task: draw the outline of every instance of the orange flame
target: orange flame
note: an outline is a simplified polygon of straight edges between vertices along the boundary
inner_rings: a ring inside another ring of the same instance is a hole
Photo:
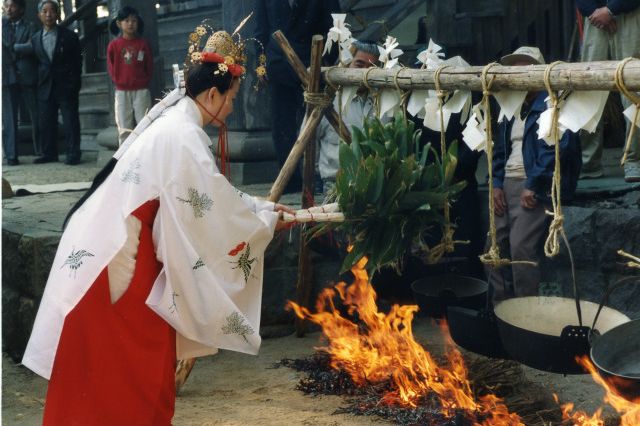
[[[610,384],[601,377],[593,363],[586,355],[575,360],[589,372],[596,383],[603,387],[605,391],[604,402],[612,406],[621,416],[620,426],[635,426],[640,425],[640,396],[633,401],[629,401],[617,395],[612,388]],[[572,403],[562,404],[563,420],[570,420],[573,426],[603,426],[605,422],[602,417],[602,408],[598,409],[594,414],[590,416],[583,411],[579,411],[573,412],[574,405]]]
[[[356,279],[349,287],[343,282],[336,285],[334,289],[326,289],[320,294],[316,303],[316,313],[312,313],[307,309],[289,301],[287,306],[293,309],[298,317],[309,320],[321,326],[328,341],[328,347],[320,348],[331,354],[331,367],[348,372],[356,384],[361,385],[383,381],[390,378],[397,389],[383,396],[383,402],[400,404],[415,407],[420,397],[433,392],[439,397],[444,415],[451,418],[457,408],[475,414],[480,420],[473,425],[510,426],[523,425],[519,416],[508,411],[501,398],[494,395],[486,395],[476,399],[472,392],[463,358],[459,351],[452,347],[447,356],[451,366],[448,370],[437,365],[430,353],[414,340],[412,329],[412,320],[419,307],[412,305],[393,305],[388,315],[377,311],[375,292],[370,284],[367,272],[363,269],[368,259],[364,258],[351,269]],[[332,298],[338,293],[350,316],[358,317],[358,324],[343,316],[336,308]]]

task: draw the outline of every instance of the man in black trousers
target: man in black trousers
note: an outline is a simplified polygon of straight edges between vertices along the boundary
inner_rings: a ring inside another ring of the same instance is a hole
[[[4,0],[3,4],[5,15],[2,19],[2,100],[3,146],[8,165],[15,165],[19,164],[17,148],[18,134],[18,116],[20,101],[22,100],[27,108],[32,124],[32,136],[36,155],[41,155],[38,144],[37,125],[38,120],[35,87],[37,79],[37,69],[31,46],[31,38],[37,30],[35,26],[23,18],[25,10],[25,0]]]
[[[310,52],[312,35],[319,34],[325,37],[333,22],[331,13],[340,13],[340,6],[338,0],[256,0],[255,10],[256,22],[256,38],[265,46],[267,59],[267,70],[270,92],[270,101],[272,137],[280,167],[284,164],[295,141],[304,115],[303,89],[299,79],[288,62],[279,46],[271,37],[274,31],[281,30],[285,35],[293,49],[307,68],[310,64]],[[300,169],[298,167],[284,192],[297,192],[301,190],[302,180]]]
[[[62,114],[66,145],[66,157],[65,164],[74,165],[80,163],[80,127],[78,111],[81,80],[82,57],[78,36],[72,31],[57,25],[60,11],[60,6],[57,0],[41,0],[38,5],[39,17],[44,27],[32,37],[32,45],[38,61],[38,86],[37,90],[40,116],[39,127],[43,151],[43,156],[35,159],[33,163],[44,163],[58,161],[57,141],[58,109]]]

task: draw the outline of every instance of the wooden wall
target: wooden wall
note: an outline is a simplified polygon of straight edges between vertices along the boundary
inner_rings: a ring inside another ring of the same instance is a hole
[[[575,26],[574,0],[427,0],[427,35],[446,48],[448,57],[459,54],[473,65],[479,65],[498,60],[501,56],[511,52],[521,45],[537,46],[541,49],[547,62],[558,60],[566,60]]]

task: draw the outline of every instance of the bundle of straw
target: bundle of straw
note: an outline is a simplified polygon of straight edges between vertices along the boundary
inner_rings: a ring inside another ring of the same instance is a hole
[[[327,205],[311,207],[307,209],[296,210],[293,214],[282,211],[282,220],[285,222],[295,222],[299,223],[316,222],[343,222],[345,219],[343,213],[339,211],[339,207],[337,203],[327,204]]]

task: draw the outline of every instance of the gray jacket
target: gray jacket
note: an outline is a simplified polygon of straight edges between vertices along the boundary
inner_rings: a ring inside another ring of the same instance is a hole
[[[37,82],[37,64],[33,49],[31,42],[31,38],[37,30],[34,24],[26,21],[22,19],[15,24],[13,35],[10,26],[12,25],[6,17],[2,17],[2,84],[5,85],[13,84],[28,85],[34,86]]]

